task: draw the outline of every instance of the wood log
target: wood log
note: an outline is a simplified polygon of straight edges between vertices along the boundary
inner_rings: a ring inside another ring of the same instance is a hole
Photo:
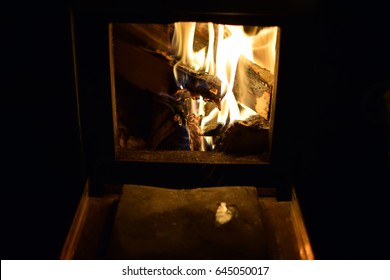
[[[172,24],[151,24],[129,23],[113,23],[113,37],[114,41],[118,39],[131,45],[142,49],[146,49],[154,51],[160,50],[158,51],[168,52],[171,47],[172,33],[173,35],[174,27]]]
[[[131,38],[131,34],[123,29],[114,36],[114,66],[115,76],[120,77],[139,90],[125,93],[132,94],[142,94],[146,92],[155,96],[156,107],[151,118],[151,132],[148,140],[149,146],[153,149],[173,149],[196,150],[200,145],[199,126],[195,123],[196,119],[189,113],[191,108],[187,108],[184,115],[183,107],[190,106],[178,97],[178,93],[182,93],[177,87],[173,73],[174,66],[177,62],[169,53],[169,40],[165,40],[166,46],[156,50],[140,47],[144,43]],[[242,57],[237,72],[233,89],[236,99],[260,114],[258,121],[251,120],[243,122],[237,122],[221,131],[221,125],[215,121],[208,124],[204,135],[213,135],[218,138],[216,149],[222,151],[247,152],[251,151],[256,152],[263,151],[267,145],[268,137],[268,128],[265,124],[269,119],[270,101],[272,97],[272,91],[273,75],[267,70]],[[215,76],[202,72],[198,72],[185,65],[178,64],[177,69],[180,75],[186,76],[183,92],[189,93],[191,98],[196,99],[202,96],[205,101],[215,106],[207,106],[206,116],[216,106],[221,110],[221,81]],[[160,37],[169,37],[172,30],[168,26],[164,26],[159,29],[153,27],[154,33],[161,31]],[[169,102],[160,102],[161,96],[170,96]],[[240,134],[249,133],[242,139],[238,139]],[[156,45],[163,40],[155,40],[152,45]],[[146,106],[141,103],[136,106]],[[232,142],[238,140],[238,145]],[[133,26],[127,26],[129,30]],[[258,125],[260,121],[262,125]]]
[[[271,99],[273,94],[273,89],[274,75],[269,71],[252,62],[245,57],[241,57],[237,69],[235,83],[233,90],[237,100],[258,113],[262,117],[267,120],[269,120]]]
[[[188,67],[180,63],[178,63],[175,67],[177,75],[184,76],[186,77],[182,79],[185,81],[183,86],[190,94],[192,99],[198,100],[201,96],[205,102],[211,102],[215,104],[220,111],[221,109],[221,82],[218,77],[213,75],[209,75],[203,72],[195,71]]]
[[[178,101],[170,96],[165,94],[159,94],[161,95],[156,95],[153,110],[151,133],[149,144],[149,148],[155,150],[191,150],[191,146],[190,133],[187,127],[185,101]]]
[[[176,91],[176,86],[173,74],[173,68],[166,59],[160,55],[151,53],[122,40],[117,39],[113,41],[114,47],[114,67],[115,75],[123,78],[133,85],[133,86],[143,90],[147,90],[153,93],[158,94],[162,92],[167,93]]]
[[[269,131],[267,125],[264,121],[264,119],[259,116],[254,116],[242,121],[237,121],[223,128],[215,138],[215,146],[214,150],[232,154],[238,154],[242,155],[249,154],[261,154],[267,152],[268,147]]]

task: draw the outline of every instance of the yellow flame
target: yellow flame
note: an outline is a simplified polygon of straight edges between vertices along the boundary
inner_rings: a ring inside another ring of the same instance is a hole
[[[186,22],[176,22],[172,42],[175,52],[181,63],[189,67],[195,71],[202,71],[211,75],[215,75],[221,80],[221,86],[220,91],[223,98],[221,102],[221,110],[215,109],[202,119],[201,129],[204,129],[204,124],[212,118],[216,117],[218,122],[225,125],[238,120],[244,120],[257,112],[242,104],[238,104],[234,91],[235,80],[239,59],[243,56],[274,74],[276,55],[276,49],[277,27],[268,27],[262,28],[256,27],[247,32],[243,25],[231,25],[215,24],[211,22],[206,23]],[[208,31],[208,44],[195,52],[194,46],[197,28]],[[247,86],[245,82],[248,79],[241,79],[239,84],[241,93],[245,92]],[[175,69],[175,77],[179,85],[183,86],[183,77],[179,78]],[[199,99],[199,106],[194,106],[200,109],[199,114],[203,114],[203,100]]]

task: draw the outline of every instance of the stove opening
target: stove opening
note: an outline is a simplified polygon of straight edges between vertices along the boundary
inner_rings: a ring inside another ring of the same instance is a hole
[[[272,141],[272,132],[278,69],[280,28],[276,26],[250,26],[188,21],[163,24],[129,23],[113,23],[109,24],[111,87],[115,151],[115,160],[215,162],[227,162],[246,161],[250,162],[269,161]]]

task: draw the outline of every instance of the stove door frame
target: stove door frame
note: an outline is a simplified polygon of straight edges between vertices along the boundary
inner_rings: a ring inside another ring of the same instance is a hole
[[[289,31],[295,29],[286,27],[295,22],[289,16],[283,15],[252,13],[222,13],[202,12],[198,13],[170,11],[163,14],[147,13],[116,13],[108,10],[96,12],[84,8],[76,9],[71,13],[76,76],[76,88],[79,110],[85,177],[90,179],[90,191],[92,196],[102,194],[104,184],[111,183],[137,183],[177,187],[193,187],[219,185],[252,185],[263,188],[276,188],[278,200],[290,200],[293,182],[291,167],[293,163],[288,142],[289,133],[286,129],[289,125],[283,112],[288,106],[286,97],[289,85],[295,82],[289,78],[286,58],[290,55],[284,43]],[[278,71],[278,84],[277,111],[275,105],[275,96],[273,100],[272,116],[274,123],[271,129],[272,141],[272,151],[269,162],[257,164],[209,164],[185,163],[133,162],[119,161],[115,159],[112,113],[112,106],[109,47],[109,24],[113,22],[160,23],[179,21],[209,21],[212,17],[213,22],[233,24],[268,26],[279,26],[281,30],[280,35],[280,63]],[[199,173],[209,177],[211,172],[215,172],[221,176],[208,181],[200,180]],[[242,176],[237,180],[237,174],[246,174]],[[150,174],[156,175],[152,180]],[[184,175],[179,177],[174,174]]]

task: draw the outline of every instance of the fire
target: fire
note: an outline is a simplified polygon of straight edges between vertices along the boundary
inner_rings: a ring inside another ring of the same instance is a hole
[[[244,120],[259,113],[245,104],[248,99],[248,87],[247,80],[243,74],[246,71],[238,71],[240,64],[240,59],[244,57],[250,61],[274,74],[275,70],[277,33],[278,27],[245,27],[241,25],[231,25],[215,24],[210,22],[206,23],[186,22],[178,22],[174,24],[175,29],[172,41],[172,45],[175,55],[179,60],[178,64],[174,66],[174,73],[177,84],[181,89],[185,88],[189,77],[178,73],[177,69],[178,65],[183,65],[196,73],[201,73],[212,76],[216,76],[220,81],[220,87],[218,90],[221,96],[221,100],[220,107],[216,107],[206,114],[205,109],[205,102],[202,97],[193,101],[192,113],[200,117],[201,120],[200,127],[203,132],[208,123],[214,120],[218,123],[225,126],[240,120]],[[207,36],[208,44],[201,44],[202,48],[195,48],[198,41],[203,39],[197,30],[207,31],[203,36]],[[238,84],[240,96],[234,91],[236,84]],[[206,140],[211,145],[212,140],[207,136]],[[237,76],[237,72],[242,74]]]

